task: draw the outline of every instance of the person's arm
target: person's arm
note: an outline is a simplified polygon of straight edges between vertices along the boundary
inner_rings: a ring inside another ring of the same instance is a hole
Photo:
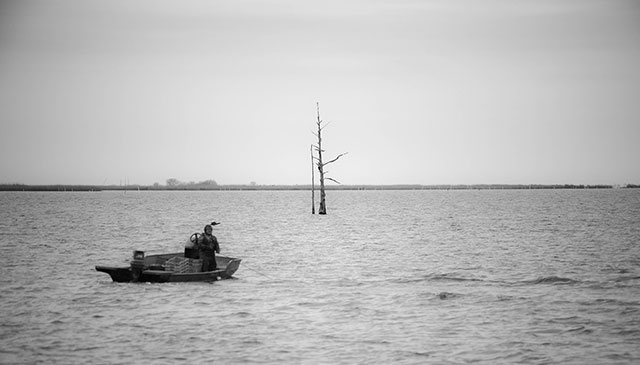
[[[220,253],[220,249],[219,244],[216,237],[214,236],[213,235],[214,241],[214,248],[216,252],[216,253]]]

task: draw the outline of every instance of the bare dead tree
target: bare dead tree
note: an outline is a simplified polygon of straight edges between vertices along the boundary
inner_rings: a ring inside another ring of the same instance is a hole
[[[347,154],[346,152],[339,155],[333,159],[325,163],[322,158],[324,150],[322,148],[322,141],[321,132],[326,126],[320,118],[319,103],[317,103],[317,133],[314,133],[318,140],[318,144],[312,147],[312,161],[315,160],[319,172],[320,188],[320,202],[318,214],[326,214],[326,204],[325,183],[325,179],[340,184],[337,180],[325,176],[327,172],[325,169],[326,166],[336,161],[341,157]],[[314,193],[315,187],[313,182],[312,185],[312,196],[313,202],[315,205]],[[317,153],[317,157],[313,155],[313,151],[314,147]],[[312,214],[315,214],[315,209],[313,206],[312,210]],[[313,171],[312,169],[312,181],[314,180]]]

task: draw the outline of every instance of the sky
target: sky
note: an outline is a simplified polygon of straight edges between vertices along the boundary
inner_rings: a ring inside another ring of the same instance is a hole
[[[0,183],[45,184],[164,184],[170,177],[184,182],[214,180],[220,184],[311,184],[311,144],[315,143],[316,103],[320,104],[325,161],[345,152],[349,153],[326,167],[329,176],[345,184],[640,184],[640,0],[367,0],[289,1],[223,0],[0,1]]]

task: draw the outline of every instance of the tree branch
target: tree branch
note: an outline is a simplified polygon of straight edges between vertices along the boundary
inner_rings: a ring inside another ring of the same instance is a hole
[[[335,158],[334,159],[323,164],[323,166],[325,166],[336,161],[341,157],[347,154],[349,152],[344,152],[346,153],[343,153],[339,155]]]
[[[338,184],[342,184],[341,183],[334,179],[329,177],[325,177],[326,180],[330,180]]]

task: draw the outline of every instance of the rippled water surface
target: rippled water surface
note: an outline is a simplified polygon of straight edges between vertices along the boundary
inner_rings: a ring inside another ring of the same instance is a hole
[[[311,192],[182,192],[0,193],[0,363],[120,364],[141,363],[367,363],[565,363],[639,363],[640,359],[640,189],[609,189],[599,190],[409,191],[329,191],[327,216],[310,215]],[[223,223],[214,228],[224,254],[244,259],[234,279],[209,283],[133,284],[113,283],[106,274],[95,271],[95,265],[128,265],[133,250],[140,249],[148,254],[181,250],[188,237],[213,219]]]

